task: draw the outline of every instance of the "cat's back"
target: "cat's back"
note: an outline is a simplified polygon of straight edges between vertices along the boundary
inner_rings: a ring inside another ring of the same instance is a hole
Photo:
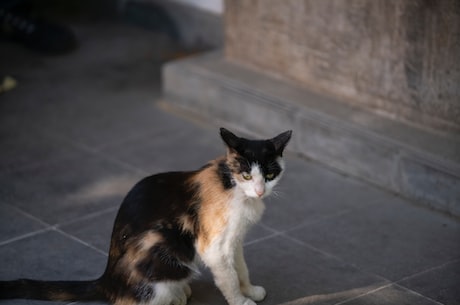
[[[176,206],[186,203],[191,200],[195,192],[193,185],[191,185],[189,181],[196,173],[192,171],[188,172],[183,172],[168,172],[152,175],[144,178],[134,185],[132,189],[128,193],[124,199],[121,208],[128,205],[132,208],[142,208],[154,207],[156,211],[162,205],[167,205],[169,209],[179,208]]]
[[[190,210],[194,200],[195,192],[194,187],[189,182],[195,174],[193,171],[189,172],[169,172],[152,175],[144,178],[134,185],[123,200],[117,215],[116,224],[121,225],[128,224],[135,231],[141,231],[146,228],[157,222],[167,222],[176,218]],[[134,229],[138,226],[138,230]]]
[[[194,176],[195,172],[193,171],[188,172],[184,171],[178,172],[168,172],[156,174],[146,177],[136,183],[126,196],[124,201],[141,200],[157,200],[164,197],[173,197],[182,193],[188,193],[190,186],[188,181]]]
[[[194,235],[200,232],[216,231],[210,227],[221,227],[225,222],[230,190],[225,188],[219,173],[221,159],[215,159],[196,171],[171,172],[161,173],[146,177],[137,183],[126,196],[119,210],[115,223],[114,231],[123,232],[118,234],[132,236],[149,230],[167,227],[177,227]]]

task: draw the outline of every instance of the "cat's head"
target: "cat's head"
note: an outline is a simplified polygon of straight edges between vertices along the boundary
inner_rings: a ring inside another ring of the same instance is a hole
[[[262,198],[270,194],[273,188],[280,179],[284,169],[284,163],[282,157],[284,149],[291,137],[292,131],[286,131],[271,139],[263,140],[250,140],[236,136],[231,132],[224,128],[220,128],[220,134],[228,149],[227,156],[227,164],[230,170],[233,182],[237,187],[241,188],[247,197],[258,198]]]

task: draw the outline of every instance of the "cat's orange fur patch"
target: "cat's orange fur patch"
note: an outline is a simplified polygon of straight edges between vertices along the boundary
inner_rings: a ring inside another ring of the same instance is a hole
[[[140,239],[138,244],[140,252],[147,251],[151,248],[156,244],[162,240],[162,236],[158,233],[150,231],[149,231]]]
[[[133,299],[134,298],[128,297],[120,297],[115,300],[114,305],[136,305],[139,303]]]
[[[197,238],[197,250],[200,254],[204,253],[214,238],[221,234],[227,223],[228,219],[228,206],[227,204],[230,199],[230,193],[224,189],[217,173],[217,165],[220,159],[210,162],[211,166],[208,167],[199,172],[193,177],[191,182],[200,185],[198,197],[200,201],[200,208],[198,212],[199,222],[199,226]]]
[[[195,226],[194,227],[194,222],[191,217],[192,216],[186,215],[181,215],[183,216],[179,217],[178,222],[181,226],[182,230],[190,233],[194,232]]]
[[[59,300],[67,300],[72,299],[77,297],[77,296],[70,294],[66,292],[62,292],[52,291],[54,292],[50,292],[49,295],[50,299]]]

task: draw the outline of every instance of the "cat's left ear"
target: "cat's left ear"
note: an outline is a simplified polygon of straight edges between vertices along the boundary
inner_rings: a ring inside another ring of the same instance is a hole
[[[240,138],[238,137],[228,130],[224,128],[220,128],[220,133],[221,137],[228,147],[232,149],[236,150],[240,142]]]
[[[282,156],[282,154],[286,146],[291,138],[292,134],[292,130],[288,130],[288,131],[282,133],[271,139],[270,140],[273,144],[275,148],[276,152],[279,156]]]

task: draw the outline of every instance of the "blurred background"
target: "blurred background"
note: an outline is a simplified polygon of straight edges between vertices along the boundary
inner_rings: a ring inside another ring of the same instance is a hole
[[[339,1],[325,0],[118,0],[0,0],[0,236],[1,280],[20,277],[61,279],[99,276],[104,266],[112,223],[123,196],[139,178],[162,171],[195,169],[224,152],[217,130],[221,125],[248,137],[271,137],[289,128],[294,131],[286,156],[288,168],[278,196],[270,200],[263,221],[249,234],[245,249],[255,282],[265,285],[269,294],[264,304],[459,304],[460,252],[460,5],[458,0]],[[192,304],[225,304],[207,272],[193,287]]]

